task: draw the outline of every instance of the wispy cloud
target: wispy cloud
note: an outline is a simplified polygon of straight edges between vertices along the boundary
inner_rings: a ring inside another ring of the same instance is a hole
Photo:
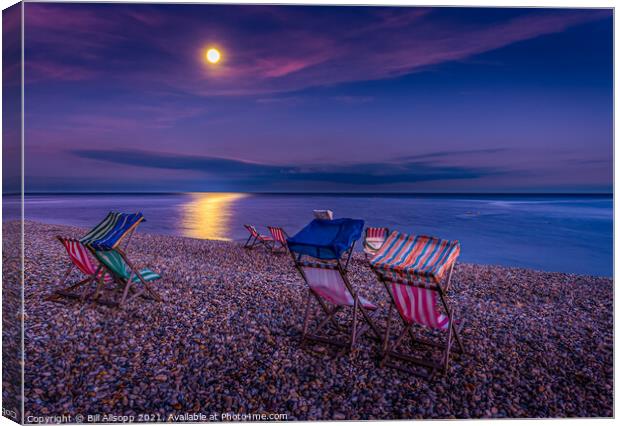
[[[511,150],[507,148],[489,148],[487,149],[454,150],[450,151],[446,150],[442,151],[436,151],[420,154],[410,155],[399,157],[400,161],[406,160],[407,161],[419,161],[433,159],[454,159],[455,157],[459,157],[475,155],[487,155],[500,153],[504,153]]]
[[[276,6],[242,6],[226,9],[222,6],[200,5],[157,6],[141,5],[103,5],[33,4],[26,7],[27,45],[29,51],[39,51],[27,61],[35,82],[41,79],[73,79],[77,76],[112,79],[139,86],[167,87],[202,96],[264,94],[294,91],[316,86],[326,86],[357,81],[394,78],[445,62],[463,60],[513,43],[563,31],[573,26],[610,16],[607,10],[563,10],[539,9],[490,21],[473,21],[466,24],[442,18],[441,10],[424,8],[368,8],[351,20],[344,8],[308,8]],[[224,53],[224,60],[217,70],[206,67],[201,60],[201,50],[210,43],[220,46]],[[63,66],[72,66],[71,71],[63,70]],[[157,66],[151,65],[156,55]],[[259,25],[263,30],[253,31]]]
[[[74,150],[70,153],[81,158],[142,168],[197,171],[220,178],[235,180],[259,180],[263,183],[267,182],[298,181],[328,182],[341,184],[368,185],[474,179],[486,176],[501,174],[499,170],[481,167],[469,167],[438,165],[427,161],[405,161],[397,163],[365,163],[341,165],[274,165],[231,159],[203,156],[190,156],[167,153],[131,150]]]

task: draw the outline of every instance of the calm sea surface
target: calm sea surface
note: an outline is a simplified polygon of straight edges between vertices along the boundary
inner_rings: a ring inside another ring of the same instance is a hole
[[[467,262],[527,267],[540,270],[611,276],[613,265],[613,202],[611,197],[585,196],[497,196],[337,195],[210,193],[189,193],[185,194],[103,195],[26,195],[25,219],[49,223],[74,225],[88,228],[96,224],[111,210],[127,212],[143,211],[147,221],[138,228],[142,232],[177,235],[198,238],[242,241],[248,236],[242,224],[253,223],[266,233],[265,225],[279,225],[292,235],[312,219],[312,209],[332,209],[336,217],[364,218],[367,225],[387,227],[407,232],[460,240],[462,247],[461,261]],[[4,197],[4,220],[17,218],[19,214],[19,197]]]

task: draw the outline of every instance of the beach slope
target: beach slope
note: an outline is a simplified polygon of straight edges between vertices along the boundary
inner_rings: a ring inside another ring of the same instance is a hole
[[[183,419],[171,416],[189,413],[217,414],[272,413],[286,414],[288,419],[364,419],[613,416],[613,284],[612,279],[458,263],[449,296],[464,322],[463,337],[467,353],[452,360],[449,374],[423,379],[392,369],[377,367],[378,344],[362,337],[354,354],[342,356],[330,348],[309,345],[305,350],[300,347],[300,332],[307,289],[288,255],[274,256],[260,249],[245,251],[239,243],[211,241],[136,233],[127,252],[136,264],[152,268],[164,277],[155,286],[167,302],[138,299],[121,310],[93,303],[46,301],[68,266],[68,258],[54,235],[81,236],[85,229],[29,222],[25,223],[25,312],[25,415],[79,414],[152,415],[164,420]],[[379,305],[377,322],[383,329],[388,308],[385,289],[378,283],[361,255],[355,255],[350,273],[351,281],[361,294]],[[19,222],[4,223],[5,236],[18,236]]]

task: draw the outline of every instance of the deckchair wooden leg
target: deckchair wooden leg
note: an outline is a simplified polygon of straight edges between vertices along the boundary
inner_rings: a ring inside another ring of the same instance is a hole
[[[374,323],[372,319],[366,310],[362,308],[361,312],[365,320],[372,330],[375,335],[375,336],[380,342],[382,341],[382,337],[381,333],[379,329]]]
[[[315,298],[319,303],[324,312],[327,314],[330,312],[329,308],[322,298],[313,294],[315,297]],[[331,320],[332,322],[336,328],[339,328],[339,325],[334,317],[332,315]]]
[[[358,303],[358,298],[357,295],[354,299],[353,312],[353,318],[352,331],[350,349],[352,351],[354,347],[357,335],[356,336],[357,330],[357,313],[359,302]]]
[[[122,255],[125,262],[126,262],[130,269],[139,279],[142,284],[148,292],[156,301],[161,302],[162,300],[158,293],[153,290],[150,285],[142,276],[130,261],[125,257],[127,256]],[[127,281],[130,282],[131,280],[131,275]]]
[[[312,299],[312,294],[311,290],[308,290],[308,295],[306,299],[306,312],[305,312],[303,325],[302,332],[302,346],[305,339],[307,333],[310,316],[311,311]]]
[[[465,352],[464,348],[460,334],[460,330],[462,327],[457,328],[455,324],[456,316],[456,310],[454,310],[452,314],[452,316],[450,320],[450,325],[453,331],[454,335],[454,337],[456,341],[461,353],[464,354]]]
[[[388,314],[386,327],[382,348],[382,357],[384,357],[387,352],[388,348],[389,339],[390,333],[391,321],[393,309],[393,305],[391,303],[390,306]]]
[[[123,308],[125,302],[130,288],[132,284],[130,280],[129,279],[125,286],[121,300],[119,304],[120,307]]]
[[[61,297],[67,297],[77,299],[81,297],[77,294],[72,293],[72,291],[81,286],[90,282],[93,278],[89,277],[85,279],[64,289],[57,290],[46,299],[49,300],[54,301]]]
[[[246,242],[246,243],[244,246],[244,248],[252,249],[257,244],[258,238],[251,235],[250,236]]]
[[[457,262],[454,262],[450,267],[447,279],[446,290],[447,291],[450,289],[451,285],[451,279],[452,279],[454,264]]]
[[[88,277],[64,289],[57,291],[57,293],[66,293],[76,289],[77,288],[87,283],[93,280],[92,279],[91,277]]]
[[[382,368],[385,364],[390,355],[390,352],[395,351],[401,345],[402,341],[407,334],[409,328],[410,327],[406,326],[401,333],[394,344],[390,349],[389,346],[384,356],[380,365]]]
[[[448,368],[450,353],[452,342],[453,327],[451,326],[450,326],[448,331],[448,335],[447,342],[445,350],[444,359],[443,372],[445,375],[448,369]]]
[[[74,265],[75,264],[70,264],[66,272],[63,276],[59,283],[59,287],[64,286],[69,276],[73,269]]]
[[[331,310],[329,310],[325,312],[326,316],[323,320],[316,328],[316,333],[320,332],[327,324],[329,321],[333,320],[335,321],[334,315],[341,310],[341,306],[337,306]],[[338,324],[336,328],[340,328]]]

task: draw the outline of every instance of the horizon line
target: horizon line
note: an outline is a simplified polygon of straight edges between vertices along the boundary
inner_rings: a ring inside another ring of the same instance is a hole
[[[30,195],[145,195],[143,194],[156,195],[187,194],[194,193],[235,193],[265,195],[423,195],[427,196],[438,195],[522,195],[553,196],[613,196],[615,192],[529,192],[525,191],[521,192],[503,192],[499,191],[489,192],[377,192],[333,191],[329,192],[313,191],[223,191],[218,191],[42,191],[24,192],[23,196]],[[1,194],[5,196],[23,195],[21,192],[10,192]]]

